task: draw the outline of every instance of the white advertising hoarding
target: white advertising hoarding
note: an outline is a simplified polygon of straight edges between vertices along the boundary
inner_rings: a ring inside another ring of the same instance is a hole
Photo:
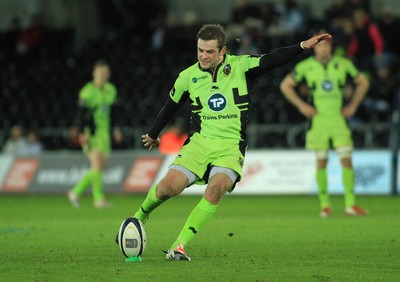
[[[300,151],[276,150],[272,151],[250,151],[246,153],[242,180],[237,184],[233,194],[311,194],[315,177],[315,158],[313,153],[304,150]],[[175,157],[172,155],[166,158],[163,165],[160,170],[155,182],[156,183],[164,176]],[[193,185],[185,190],[183,194],[200,194],[204,192],[205,186]]]

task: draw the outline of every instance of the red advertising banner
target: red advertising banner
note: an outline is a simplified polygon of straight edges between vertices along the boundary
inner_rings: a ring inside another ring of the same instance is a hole
[[[3,191],[12,192],[26,192],[39,166],[39,160],[35,159],[17,159],[12,166],[4,182],[2,189]]]
[[[161,166],[163,159],[160,157],[155,156],[153,157],[140,157],[136,159],[125,181],[124,186],[124,191],[135,192],[147,192],[154,180]]]

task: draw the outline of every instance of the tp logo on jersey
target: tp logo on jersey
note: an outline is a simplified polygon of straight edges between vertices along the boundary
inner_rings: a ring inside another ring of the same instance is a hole
[[[211,110],[217,112],[224,110],[227,104],[226,98],[220,93],[216,93],[212,95],[211,95],[209,99],[208,100],[208,105]]]
[[[329,80],[325,80],[322,82],[322,86],[323,90],[328,91],[332,91],[333,87],[333,85],[331,81]]]

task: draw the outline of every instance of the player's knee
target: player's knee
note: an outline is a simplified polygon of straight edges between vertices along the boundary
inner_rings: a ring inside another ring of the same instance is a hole
[[[206,200],[213,204],[218,204],[219,202],[227,191],[231,188],[232,184],[231,183],[221,182],[219,183],[214,183],[210,185],[207,186],[204,197],[205,197]]]
[[[328,161],[328,156],[329,152],[325,150],[320,150],[322,151],[316,151],[317,164],[317,168],[319,169],[323,169],[326,168]]]
[[[342,148],[337,148],[336,151],[337,155],[340,160],[342,167],[347,168],[352,168],[352,147],[340,147]]]
[[[212,191],[210,190],[205,192],[204,197],[206,200],[212,204],[217,205],[222,198],[224,194],[225,193],[221,193],[221,191]]]
[[[162,200],[166,200],[179,194],[183,191],[184,187],[183,188],[176,184],[171,181],[165,180],[161,180],[159,184],[157,185],[157,189],[156,194],[158,199]]]
[[[329,155],[329,151],[327,150],[317,150],[316,152],[316,156],[317,160],[327,160]]]
[[[352,161],[351,157],[345,157],[340,159],[342,166],[342,167],[347,168],[352,168]]]

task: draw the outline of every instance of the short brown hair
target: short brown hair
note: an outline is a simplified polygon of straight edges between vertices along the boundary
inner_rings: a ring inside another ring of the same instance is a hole
[[[206,24],[201,27],[196,37],[197,40],[201,39],[204,40],[217,40],[218,42],[218,47],[219,49],[223,48],[226,44],[226,40],[227,41],[225,32],[223,26],[219,24]]]
[[[98,67],[109,67],[109,65],[107,61],[103,59],[98,59],[100,60],[95,61],[93,65],[93,69],[97,68]]]

